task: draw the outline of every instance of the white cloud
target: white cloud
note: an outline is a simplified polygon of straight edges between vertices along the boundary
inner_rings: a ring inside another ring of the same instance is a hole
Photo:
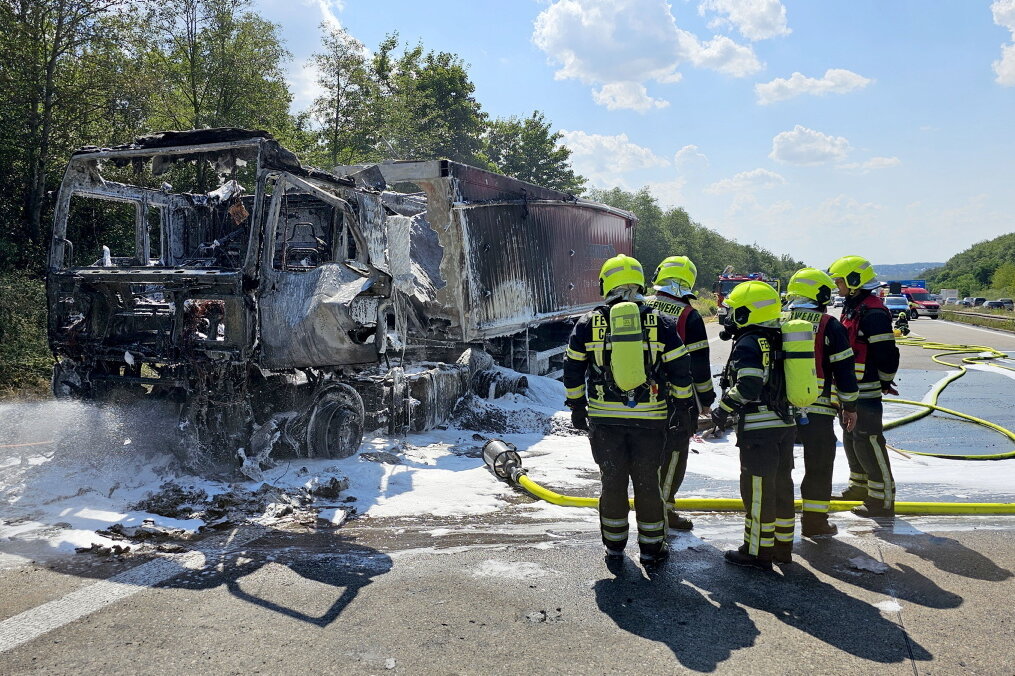
[[[774,172],[761,168],[739,173],[732,177],[723,179],[712,184],[706,188],[705,192],[711,194],[738,193],[761,189],[772,188],[786,183],[785,178]]]
[[[317,7],[321,14],[323,22],[334,28],[342,27],[337,15],[344,10],[344,2],[341,0],[304,0],[303,5]]]
[[[709,27],[714,29],[729,25],[733,26],[746,38],[753,41],[770,38],[791,33],[786,21],[786,9],[779,0],[703,0],[698,9],[700,14],[704,17],[706,10],[723,15],[715,18],[709,23]]]
[[[831,136],[796,124],[793,130],[779,133],[773,139],[773,147],[769,157],[783,163],[803,165],[816,165],[839,162],[852,150],[847,138]]]
[[[658,199],[660,205],[663,209],[667,209],[681,206],[685,203],[684,188],[687,181],[685,177],[679,177],[671,181],[648,182],[646,186],[651,194]]]
[[[901,165],[901,160],[897,157],[882,157],[873,157],[861,163],[852,163],[841,165],[845,169],[856,169],[865,171],[883,169]]]
[[[686,145],[674,154],[674,163],[678,169],[688,172],[700,171],[708,167],[709,163],[708,158],[703,153],[699,152],[698,146],[694,145]]]
[[[624,82],[614,82],[603,85],[599,91],[593,91],[593,99],[597,104],[604,105],[608,110],[627,109],[634,110],[638,112],[645,112],[649,110],[664,108],[670,105],[668,101],[653,98],[648,95],[645,86],[637,82],[626,81]]]
[[[751,47],[739,44],[724,36],[716,36],[711,40],[705,43],[700,42],[693,34],[682,32],[681,40],[684,44],[689,59],[695,66],[714,70],[736,77],[745,77],[763,69],[763,64],[758,60]]]
[[[1015,86],[1015,0],[995,0],[991,7],[994,23],[1007,29],[1012,33],[1013,44],[1002,45],[1001,58],[993,63],[993,68],[997,76],[996,81],[1003,86]]]
[[[795,72],[788,78],[777,78],[767,83],[760,83],[755,85],[755,91],[758,98],[758,103],[764,105],[805,94],[818,95],[823,95],[831,93],[842,94],[866,87],[872,80],[851,71],[843,69],[828,69],[822,78],[809,78],[799,72]]]
[[[578,130],[573,131],[561,130],[561,143],[572,151],[571,161],[577,173],[589,178],[596,186],[607,187],[625,184],[621,175],[632,171],[670,166],[670,161],[657,155],[650,149],[631,142],[625,133],[612,136],[588,133]]]
[[[706,42],[677,26],[669,3],[664,0],[556,0],[536,17],[532,40],[559,67],[555,74],[556,79],[576,79],[584,83],[601,87],[593,94],[596,102],[614,109],[646,110],[663,107],[667,102],[648,96],[643,84],[650,82],[669,84],[680,81],[679,65],[686,63],[740,77],[756,72],[763,67],[750,46],[741,45],[724,36],[717,36]]]

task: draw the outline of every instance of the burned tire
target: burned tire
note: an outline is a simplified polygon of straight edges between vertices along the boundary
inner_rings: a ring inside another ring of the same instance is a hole
[[[313,406],[306,434],[306,446],[310,457],[346,458],[357,452],[363,440],[364,420],[364,406],[360,395],[351,387],[345,384],[335,384],[320,394]]]

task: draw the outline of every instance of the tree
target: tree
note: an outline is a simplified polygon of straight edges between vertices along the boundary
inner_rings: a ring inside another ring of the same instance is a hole
[[[233,126],[268,129],[283,128],[291,125],[287,111],[292,98],[282,65],[291,57],[282,45],[279,27],[246,10],[251,0],[152,0],[156,18],[157,47],[152,53],[152,70],[160,80],[158,108],[153,111],[151,123],[157,128],[192,129],[208,127]]]
[[[43,242],[42,226],[45,194],[56,157],[66,151],[76,137],[74,133],[83,115],[94,112],[96,104],[108,92],[91,88],[90,75],[100,68],[98,56],[111,53],[115,33],[112,29],[118,13],[125,8],[124,0],[8,0],[0,4],[0,30],[5,37],[0,43],[0,61],[3,65],[0,80],[0,102],[4,112],[0,138],[6,157],[1,157],[10,176],[3,187],[6,220],[19,214],[24,225],[15,227],[14,237],[22,231],[31,253],[37,254]]]
[[[421,44],[405,50],[392,67],[389,60],[392,47],[383,52],[381,58],[373,61],[382,97],[379,104],[382,116],[378,149],[385,157],[407,159],[434,159],[443,158],[486,167],[490,166],[482,155],[482,139],[487,117],[473,94],[475,87],[469,79],[465,63],[458,56],[444,52],[424,52]],[[389,47],[391,39],[382,46]]]
[[[540,111],[534,111],[531,116],[523,119],[513,116],[491,122],[484,137],[483,153],[502,173],[538,185],[570,193],[580,194],[584,190],[585,179],[575,173],[570,163],[571,150],[559,142],[563,135],[559,132],[552,132],[550,126]]]
[[[324,92],[314,100],[311,113],[321,128],[320,137],[328,166],[353,163],[368,158],[376,141],[376,131],[372,128],[374,121],[368,109],[376,99],[374,95],[376,88],[371,79],[366,50],[363,44],[354,38],[343,28],[334,28],[322,23],[324,51],[313,55],[312,59],[318,71],[317,81]]]

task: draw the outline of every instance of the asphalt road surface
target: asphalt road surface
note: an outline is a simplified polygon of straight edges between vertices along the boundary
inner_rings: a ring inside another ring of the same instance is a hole
[[[647,571],[632,557],[610,570],[603,560],[594,518],[586,509],[551,522],[424,518],[356,520],[337,530],[286,532],[249,525],[209,538],[189,552],[117,561],[77,555],[0,571],[0,674],[161,673],[412,674],[600,674],[713,672],[739,674],[1015,674],[1015,620],[1010,607],[1015,594],[1015,517],[901,517],[885,527],[853,517],[839,520],[843,537],[796,543],[795,563],[771,575],[725,565],[719,543],[735,541],[743,519],[733,514],[698,515],[694,534],[671,535],[674,556],[657,571]],[[1015,336],[923,319],[913,323],[913,331],[935,341],[984,343],[1015,351]],[[904,371],[913,375],[936,369],[925,350],[903,348]],[[713,343],[717,371],[726,343]],[[431,530],[449,528],[450,536],[435,542]],[[1004,402],[1007,393],[999,381],[992,396]],[[997,471],[1015,474],[1015,465],[999,463]]]

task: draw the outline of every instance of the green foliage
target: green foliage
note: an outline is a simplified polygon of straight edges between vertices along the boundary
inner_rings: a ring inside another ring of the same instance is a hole
[[[993,294],[1011,297],[1015,294],[1015,233],[1010,233],[991,240],[978,243],[949,259],[944,266],[926,272],[928,284],[933,292],[942,288],[957,288],[961,296]]]
[[[515,116],[491,121],[484,138],[484,154],[497,167],[497,171],[534,184],[570,193],[579,194],[583,191],[585,179],[575,173],[570,164],[571,149],[559,144],[562,134],[552,130],[541,111],[534,111],[532,115],[523,119]]]
[[[633,193],[617,188],[606,190],[591,190],[591,198],[634,213],[640,218],[635,233],[634,255],[642,263],[647,275],[651,275],[663,258],[673,255],[686,255],[695,263],[698,272],[697,285],[698,289],[710,289],[712,283],[727,265],[733,265],[738,272],[761,272],[782,280],[783,290],[791,275],[806,264],[785,255],[778,256],[756,245],[739,244],[691,220],[686,210],[678,208],[663,211],[654,197],[645,188]]]
[[[48,348],[46,336],[47,306],[43,282],[20,273],[0,274],[0,391],[25,388],[39,389],[50,377],[53,360]]]

